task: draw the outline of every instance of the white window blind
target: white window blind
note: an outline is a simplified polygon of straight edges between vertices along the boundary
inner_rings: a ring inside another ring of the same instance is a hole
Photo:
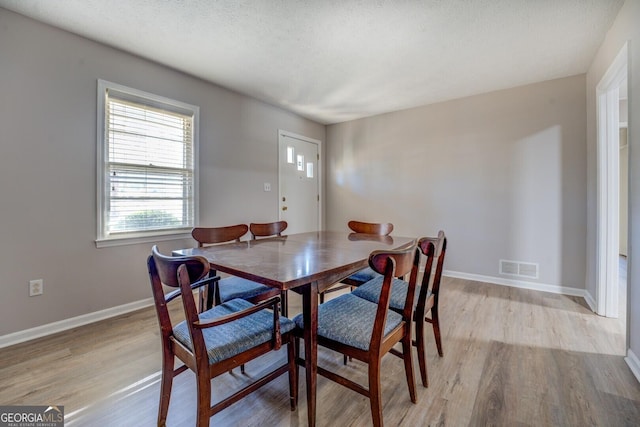
[[[195,224],[196,173],[195,168],[195,119],[198,113],[177,105],[172,101],[151,95],[143,96],[138,91],[124,92],[121,87],[116,89],[103,84],[104,88],[104,144],[103,151],[101,228],[98,239],[115,239],[172,233],[190,230]]]

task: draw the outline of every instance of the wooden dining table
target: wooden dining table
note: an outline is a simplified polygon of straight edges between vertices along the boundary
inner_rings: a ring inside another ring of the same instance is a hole
[[[208,259],[212,269],[240,277],[283,290],[291,290],[302,295],[302,302],[304,325],[304,341],[307,394],[308,426],[314,426],[316,417],[317,349],[318,295],[329,287],[368,265],[369,254],[375,250],[399,249],[415,243],[415,239],[407,237],[383,236],[343,232],[319,231],[255,240],[250,240],[198,248],[175,250],[173,255],[184,256],[200,255]]]

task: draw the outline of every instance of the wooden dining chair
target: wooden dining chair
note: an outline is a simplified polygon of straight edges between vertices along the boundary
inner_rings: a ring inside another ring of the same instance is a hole
[[[255,303],[280,295],[281,290],[242,278],[233,276],[224,278],[220,279],[215,286],[210,286],[207,292],[205,308],[210,308],[213,304],[214,299],[216,305],[238,298],[244,299],[250,302]],[[199,247],[235,241],[240,243],[240,238],[246,234],[249,228],[246,224],[238,224],[238,225],[219,227],[197,227],[192,230],[192,236],[198,243]],[[287,311],[284,302],[282,302],[280,310],[284,316]],[[217,274],[216,270],[212,270],[210,274]]]
[[[288,227],[288,223],[285,221],[276,221],[278,222],[262,223],[250,223],[249,230],[254,240],[259,237],[281,236],[283,231]]]
[[[192,291],[220,278],[209,276],[209,263],[204,257],[171,257],[160,254],[155,245],[147,262],[154,301],[159,324],[162,343],[162,375],[157,425],[165,426],[170,400],[173,378],[188,369],[195,373],[197,385],[197,427],[209,426],[210,417],[238,401],[267,383],[285,373],[289,373],[289,393],[291,409],[295,410],[297,403],[297,383],[293,335],[294,323],[289,319],[280,316],[278,311],[279,297],[275,297],[255,305],[241,299],[235,299],[198,314]],[[287,362],[212,406],[211,401],[211,380],[219,375],[269,352],[279,349],[283,343],[287,346]],[[172,323],[167,304],[181,296],[185,320],[178,323]],[[175,358],[184,364],[174,369]],[[165,294],[163,286],[175,289]]]
[[[349,292],[318,306],[317,336],[319,345],[356,359],[368,364],[368,388],[328,370],[318,366],[317,373],[369,398],[374,426],[383,426],[381,394],[381,359],[386,353],[390,352],[395,344],[402,343],[402,355],[410,398],[414,404],[417,400],[412,361],[412,351],[411,330],[414,293],[419,267],[420,251],[414,246],[401,250],[372,252],[369,258],[369,266],[384,278],[379,303],[374,303],[358,297]],[[410,274],[410,289],[406,293],[405,308],[401,314],[388,309],[394,276]],[[297,336],[301,336],[304,325],[303,316],[299,315],[294,318],[297,327],[295,332]],[[299,345],[299,339],[296,339],[296,349]]]
[[[376,277],[376,273],[368,266],[344,279],[339,284],[328,289],[320,294],[320,303],[323,303],[325,299],[325,294],[348,288],[352,290],[356,287]],[[393,230],[394,226],[390,223],[372,223],[352,220],[348,222],[348,226],[354,233],[366,235],[379,236],[388,236]]]
[[[249,223],[249,230],[253,240],[257,240],[258,237],[282,236],[282,232],[287,228],[288,224],[286,221],[276,221],[278,222],[262,223]],[[280,292],[281,302],[281,312],[283,316],[288,316],[288,293],[285,289]]]
[[[421,238],[417,244],[426,259],[421,284],[418,288],[416,302],[412,318],[415,322],[416,332],[416,341],[412,344],[417,347],[418,358],[423,386],[428,388],[428,379],[426,359],[425,322],[432,324],[439,357],[443,356],[438,310],[439,290],[447,242],[445,234],[441,229],[436,238],[430,237]],[[395,278],[389,304],[390,309],[400,313],[404,311],[404,303],[407,293],[411,287],[408,282]],[[351,294],[372,302],[379,302],[383,281],[379,278],[375,278],[359,287]],[[434,260],[437,260],[435,272],[431,281],[431,273]]]

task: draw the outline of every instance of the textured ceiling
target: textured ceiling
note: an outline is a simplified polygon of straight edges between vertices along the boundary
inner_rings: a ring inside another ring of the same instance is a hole
[[[56,0],[0,0],[0,6],[80,35],[158,62],[327,124],[586,72],[590,63],[624,0],[432,0],[417,1],[289,0]]]

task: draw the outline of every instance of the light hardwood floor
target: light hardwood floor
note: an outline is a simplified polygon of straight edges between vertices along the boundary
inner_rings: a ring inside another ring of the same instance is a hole
[[[620,322],[593,315],[580,298],[544,293],[444,277],[441,294],[441,316],[444,358],[438,357],[430,330],[428,338],[429,389],[418,386],[418,404],[410,402],[400,359],[388,355],[382,363],[384,418],[386,426],[478,426],[493,425],[516,426],[640,426],[640,385],[624,362],[624,330]],[[155,314],[152,308],[0,350],[0,405],[65,405],[66,426],[155,426],[159,389],[160,349]],[[306,426],[305,383],[301,367],[300,402],[297,412],[289,411],[286,376],[282,377],[212,418],[211,426]],[[318,426],[365,426],[371,423],[368,399],[320,377],[318,381]],[[195,383],[193,374],[187,372],[175,379],[168,421],[169,426],[193,426],[195,421]],[[366,380],[366,367],[355,360],[343,367],[341,356],[321,348],[320,364],[362,381]],[[214,393],[229,393],[246,379],[238,371],[214,380]],[[282,352],[248,364],[246,376],[253,376],[286,355]],[[299,298],[292,294],[290,313],[300,312]]]

